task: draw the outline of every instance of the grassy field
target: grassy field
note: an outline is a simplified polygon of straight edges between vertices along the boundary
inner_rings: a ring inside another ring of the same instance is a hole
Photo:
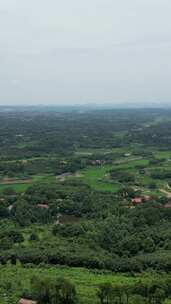
[[[81,171],[81,177],[85,183],[89,184],[91,186],[95,189],[97,190],[108,191],[117,192],[121,187],[122,186],[118,184],[120,183],[115,183],[109,182],[108,173],[110,171],[111,167],[110,165],[103,165],[105,166],[95,167],[91,167]]]
[[[171,157],[171,151],[155,151],[154,154],[156,157],[160,159],[161,158],[170,159]]]
[[[50,175],[34,175],[36,176],[32,176],[31,180],[30,178],[28,183],[27,180],[20,180],[17,182],[18,181],[14,179],[14,182],[12,182],[0,183],[0,192],[4,190],[5,188],[9,188],[9,187],[13,189],[17,192],[24,192],[29,186],[34,184],[34,183],[46,181],[44,182],[52,182],[56,180],[55,177],[56,176]]]
[[[0,184],[0,192],[1,192],[5,189],[10,187],[10,188],[14,189],[14,191],[18,192],[22,192],[26,191],[26,189],[31,185],[29,184],[22,184],[18,183],[20,184],[12,184],[14,185],[10,184],[10,185],[8,184],[4,185]]]
[[[149,273],[144,274],[135,276],[121,275],[108,272],[104,272],[93,271],[86,269],[82,268],[62,267],[51,267],[45,266],[43,267],[25,268],[20,265],[14,266],[10,265],[4,266],[0,265],[0,281],[6,280],[4,281],[8,282],[11,277],[14,284],[14,289],[16,283],[18,290],[15,290],[16,294],[16,301],[17,301],[22,289],[26,289],[29,288],[29,281],[32,276],[36,275],[40,277],[47,276],[55,279],[56,278],[64,277],[64,278],[68,279],[74,283],[80,300],[80,304],[98,304],[99,301],[96,295],[98,287],[98,285],[105,282],[109,282],[115,284],[130,284],[134,284],[140,280],[145,281],[151,281],[154,277],[161,278],[167,275],[160,275]],[[0,304],[4,304],[2,297],[0,300]],[[21,284],[18,282],[21,281]]]

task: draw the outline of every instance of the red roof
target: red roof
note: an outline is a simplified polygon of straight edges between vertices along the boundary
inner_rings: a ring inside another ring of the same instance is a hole
[[[17,303],[20,304],[37,304],[37,302],[35,301],[22,298],[21,298],[19,302]]]
[[[49,209],[49,208],[48,204],[37,204],[37,207],[44,209]]]
[[[142,202],[142,198],[140,197],[136,197],[132,199],[132,203],[135,204],[141,204]]]

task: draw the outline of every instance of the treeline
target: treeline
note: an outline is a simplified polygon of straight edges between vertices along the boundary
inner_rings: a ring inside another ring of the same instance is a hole
[[[110,283],[105,283],[100,285],[97,294],[101,304],[107,303],[108,304],[117,303],[121,304],[136,303],[149,303],[160,304],[164,303],[165,300],[171,297],[171,283],[170,279],[166,279],[168,280],[159,281],[157,280],[146,283],[147,282],[141,282],[141,281],[131,286],[130,284],[128,285],[123,285],[119,284],[113,285]]]
[[[75,286],[70,281],[63,278],[59,279],[45,278],[40,278],[35,276],[31,278],[31,286],[30,291],[26,291],[22,294],[22,298],[30,299],[35,301],[39,304],[74,304],[78,303],[78,299]]]

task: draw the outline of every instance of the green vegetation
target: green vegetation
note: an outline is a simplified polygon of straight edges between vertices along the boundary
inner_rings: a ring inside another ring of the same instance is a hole
[[[56,113],[56,110],[44,112],[39,109],[35,112],[29,111],[18,112],[0,112],[0,137],[1,141],[0,160],[0,249],[0,303],[17,303],[20,297],[34,298],[41,304],[59,304],[118,303],[123,304],[148,303],[153,304],[170,303],[171,240],[171,129],[170,110],[124,110],[88,111],[81,113],[76,111]]]
[[[15,191],[17,192],[21,192],[21,193],[25,191],[32,185],[39,182],[48,182],[50,183],[55,181],[55,176],[51,175],[34,175],[36,176],[31,176],[30,179],[16,180],[18,179],[12,179],[9,181],[3,181],[0,185],[0,192],[1,192],[5,189],[11,188]]]
[[[84,268],[60,267],[49,267],[45,265],[38,267],[32,267],[32,265],[25,267],[23,267],[19,264],[16,266],[8,264],[5,266],[0,266],[0,280],[1,286],[0,300],[2,304],[9,303],[6,301],[11,301],[14,303],[24,294],[29,294],[29,290],[34,290],[34,284],[32,289],[31,287],[30,280],[34,282],[35,278],[48,279],[50,281],[56,280],[57,281],[63,278],[74,285],[76,289],[77,296],[80,304],[87,304],[91,303],[98,304],[99,300],[98,295],[100,290],[105,287],[111,286],[120,287],[124,287],[128,286],[130,288],[136,287],[138,283],[144,284],[149,284],[153,282],[159,282],[161,288],[164,280],[170,281],[170,276],[166,275],[150,273],[145,273],[141,275],[134,275],[133,277],[126,275],[114,274],[109,272],[101,271],[96,271],[88,270]],[[5,289],[4,280],[10,287],[7,291],[8,295],[5,295],[1,292]],[[129,303],[135,303],[136,299],[130,299]]]

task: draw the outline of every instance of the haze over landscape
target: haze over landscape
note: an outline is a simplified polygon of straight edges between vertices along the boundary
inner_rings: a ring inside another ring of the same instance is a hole
[[[108,0],[88,0],[84,2],[77,0],[50,1],[40,0],[33,1],[19,0],[0,0],[0,60],[1,64],[0,75],[0,105],[45,104],[113,104],[154,105],[161,105],[170,104],[171,98],[170,84],[171,70],[171,21],[170,16],[171,4],[170,0],[122,0],[118,1]]]

